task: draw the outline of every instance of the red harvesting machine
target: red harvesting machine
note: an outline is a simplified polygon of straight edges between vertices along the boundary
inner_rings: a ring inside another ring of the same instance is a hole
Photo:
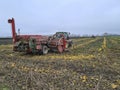
[[[16,51],[22,52],[33,53],[47,54],[49,50],[50,52],[50,50],[53,51],[58,51],[60,53],[64,52],[65,50],[69,50],[67,49],[72,46],[72,42],[69,38],[69,34],[66,32],[56,32],[53,36],[49,36],[48,38],[48,36],[38,35],[17,35],[15,28],[15,23],[14,18],[11,19],[10,20],[9,18],[8,23],[11,23],[12,29],[13,46],[13,50]]]

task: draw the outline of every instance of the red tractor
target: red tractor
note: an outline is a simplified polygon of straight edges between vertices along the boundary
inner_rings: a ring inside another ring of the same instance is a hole
[[[15,23],[14,18],[11,19],[10,20],[9,18],[8,23],[11,23],[12,27],[12,31],[13,45],[13,50],[16,51],[23,52],[32,53],[36,53],[47,54],[49,50],[53,51],[57,51],[61,53],[66,50],[70,47],[72,46],[72,42],[73,41],[69,40],[69,34],[66,32],[55,32],[57,33],[52,36],[48,37],[49,36],[35,35],[17,35],[15,28]]]

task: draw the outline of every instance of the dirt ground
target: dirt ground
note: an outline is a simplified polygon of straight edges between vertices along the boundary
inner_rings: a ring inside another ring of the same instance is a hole
[[[86,38],[84,38],[73,39],[74,46],[71,48],[69,52],[65,52],[61,54],[57,53],[52,53],[50,52],[46,55],[39,55],[27,54],[19,52],[16,52],[12,51],[12,46],[11,44],[5,45],[1,43],[0,48],[0,90],[120,90],[120,36],[111,36],[107,37]]]

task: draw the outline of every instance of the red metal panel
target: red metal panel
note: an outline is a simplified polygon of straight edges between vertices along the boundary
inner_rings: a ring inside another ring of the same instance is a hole
[[[8,23],[11,23],[12,29],[12,31],[13,43],[17,42],[16,41],[16,34],[15,27],[15,23],[14,18],[11,19],[10,20],[9,18]]]

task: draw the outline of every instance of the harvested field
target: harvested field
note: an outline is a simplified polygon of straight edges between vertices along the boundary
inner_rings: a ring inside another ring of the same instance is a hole
[[[62,54],[54,53],[50,53],[46,55],[34,55],[17,52],[13,52],[12,50],[12,46],[11,44],[5,45],[1,43],[0,48],[0,90],[120,90],[120,36],[111,36],[107,37],[86,38],[73,39],[74,44],[72,48],[71,48],[69,52],[65,52]]]

